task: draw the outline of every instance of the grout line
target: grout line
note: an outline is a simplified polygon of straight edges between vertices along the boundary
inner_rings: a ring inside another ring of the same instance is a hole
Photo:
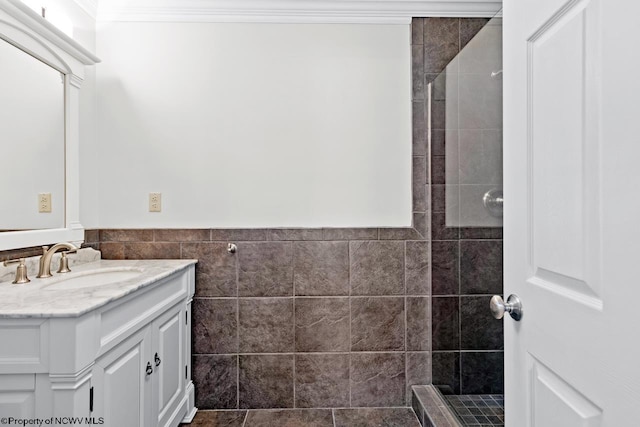
[[[462,346],[462,315],[461,313],[462,309],[461,305],[462,301],[460,295],[462,289],[461,282],[462,278],[461,265],[461,258],[462,252],[461,243],[457,243],[457,266],[458,272],[457,276],[458,282],[458,336],[457,350],[461,350]],[[458,368],[458,378],[459,388],[458,392],[461,393],[463,389],[462,372],[462,357],[459,353]]]
[[[247,410],[242,424],[242,427],[245,427],[247,419],[248,419],[249,412],[248,408]]]
[[[239,359],[240,355],[236,353],[236,408],[240,409],[239,403],[240,399],[239,375],[240,373]]]
[[[459,297],[472,298],[477,297],[481,298],[488,297],[495,295],[495,293],[490,293],[492,294],[443,294],[433,295],[433,298],[444,298]]]
[[[316,296],[294,297],[290,296],[276,297],[214,297],[200,296],[196,295],[194,299],[202,300],[225,301],[231,301],[235,300],[240,301],[277,300],[293,300],[297,299],[316,300],[349,300],[350,304],[352,300],[377,299],[404,299],[405,297],[412,298],[429,298],[429,296],[424,294],[410,294],[406,295],[399,294],[395,295],[358,295],[350,296],[346,295],[342,296]],[[476,297],[489,297],[495,294],[486,295],[463,295],[463,297],[471,298]],[[461,295],[438,295],[433,298],[438,298],[457,297]]]
[[[292,357],[293,369],[293,378],[292,376],[293,382],[293,408],[297,408],[296,393],[296,353],[294,352]]]
[[[427,369],[429,383],[433,383],[433,363],[432,359],[433,353],[433,294],[432,273],[433,269],[432,258],[433,234],[433,217],[432,194],[433,189],[431,165],[432,149],[431,108],[432,86],[430,82],[427,87],[427,92],[425,98],[425,110],[427,125],[426,169],[427,199],[427,222],[428,226],[427,247],[427,260],[428,264],[427,275],[428,295],[429,301],[428,305],[429,333],[429,343],[428,347],[429,353],[429,363]]]
[[[195,296],[199,299],[214,300],[227,300],[234,299],[249,300],[272,299],[311,299],[309,300],[318,299],[345,299],[351,297],[348,295],[336,295],[324,296],[320,295],[316,296],[298,296],[294,297],[289,295],[287,296],[269,296],[247,297],[217,296]],[[353,298],[364,298],[368,299],[373,298],[402,298],[405,296],[410,297],[421,298],[429,297],[429,294],[411,294],[371,295],[361,294],[363,295],[352,295]],[[450,297],[455,296],[476,297],[491,296],[496,294],[494,293],[490,294],[481,294],[459,295],[451,294],[453,295],[437,295],[434,297]]]
[[[332,413],[332,417],[333,427],[336,427],[335,410],[335,408],[333,408],[331,409]]]
[[[291,253],[292,289],[293,300],[292,301],[292,331],[291,331],[293,340],[292,375],[292,382],[293,400],[292,404],[293,408],[296,408],[296,339],[296,304],[295,273],[295,247],[294,243],[290,243]]]
[[[395,355],[407,353],[402,350],[384,350],[382,351],[356,351],[350,352],[346,351],[338,352],[290,352],[276,353],[272,352],[256,353],[248,353],[244,352],[236,353],[194,353],[194,355],[203,356],[290,356],[295,354],[304,355],[338,355],[361,354],[369,354],[378,355],[382,354]],[[466,352],[470,353],[477,352],[483,352],[502,353],[504,350],[467,350],[462,352]],[[441,351],[435,351],[438,353],[443,353],[460,352],[456,350],[445,350]],[[416,351],[412,351],[409,353],[422,353],[426,352],[417,350]]]
[[[352,404],[352,357],[351,353],[352,349],[352,295],[351,260],[351,242],[349,242],[348,247],[348,251],[347,255],[349,268],[348,270],[349,288],[349,299],[348,297],[349,305],[349,380],[349,408]],[[335,422],[335,414],[334,416],[334,424]]]
[[[236,293],[236,328],[237,350],[238,352],[236,360],[237,361],[236,380],[236,407],[240,408],[239,404],[240,402],[240,386],[239,382],[240,370],[239,360],[240,340],[240,323],[239,304],[240,300],[239,295],[239,276],[240,264],[239,257],[237,251],[233,255],[235,259],[235,271]]]
[[[403,269],[404,283],[404,327],[404,368],[405,374],[404,387],[404,401],[407,405],[407,391],[409,379],[408,370],[408,347],[407,343],[408,333],[408,312],[407,314],[408,307],[407,300],[408,302],[407,293],[407,276],[406,272],[407,266],[407,243],[405,240],[404,245]]]
[[[431,353],[504,353],[504,349],[499,349],[495,350],[436,350]]]

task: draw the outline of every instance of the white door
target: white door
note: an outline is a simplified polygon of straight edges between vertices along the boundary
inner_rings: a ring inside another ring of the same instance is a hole
[[[523,317],[519,323],[505,315],[505,348],[506,422],[508,427],[640,426],[640,325],[636,305],[640,299],[640,49],[640,1],[634,0],[504,0],[504,93],[505,295],[517,294],[523,303]]]

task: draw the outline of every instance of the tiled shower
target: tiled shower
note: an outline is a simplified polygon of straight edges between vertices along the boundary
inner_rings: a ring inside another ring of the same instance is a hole
[[[196,387],[196,407],[203,409],[399,407],[411,405],[411,386],[434,383],[456,394],[498,394],[502,392],[502,323],[491,318],[488,309],[489,295],[502,293],[502,228],[497,226],[453,226],[447,223],[447,145],[452,142],[446,123],[447,105],[439,96],[438,75],[487,23],[488,19],[418,18],[412,22],[413,120],[413,226],[408,228],[308,229],[105,229],[86,231],[86,244],[101,250],[104,259],[198,258],[192,318],[193,344],[193,376]],[[228,251],[228,242],[238,245],[235,254]]]

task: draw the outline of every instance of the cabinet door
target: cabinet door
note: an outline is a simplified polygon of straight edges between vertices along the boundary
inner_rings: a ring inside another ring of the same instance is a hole
[[[152,374],[147,375],[146,371],[148,363],[154,364],[149,358],[151,337],[150,328],[146,327],[128,339],[97,360],[93,372],[92,385],[94,389],[94,417],[104,417],[105,426],[118,427],[139,427],[151,424],[149,407],[146,403],[151,387]]]
[[[185,310],[182,302],[168,310],[152,323],[154,374],[153,372],[152,414],[158,417],[154,425],[166,426],[184,396],[184,385],[185,369],[184,352]]]
[[[0,383],[0,413],[3,417],[26,418],[33,418],[35,414],[35,374],[26,374],[12,375],[8,374],[2,376]]]

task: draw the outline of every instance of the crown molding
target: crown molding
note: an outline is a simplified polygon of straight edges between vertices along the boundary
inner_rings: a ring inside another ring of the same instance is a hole
[[[98,12],[98,0],[73,0],[79,7],[93,19],[96,20]]]
[[[41,38],[52,44],[74,59],[85,65],[93,65],[101,60],[77,42],[41,16],[20,0],[0,0],[0,9]],[[22,50],[29,51],[28,47]],[[15,25],[9,25],[11,28]]]
[[[502,6],[502,1],[472,0],[157,0],[151,5],[146,0],[101,0],[98,6],[97,21],[168,22],[260,22],[283,23],[355,23],[408,24],[413,17],[492,17]],[[75,0],[79,2],[93,2],[97,0]]]

